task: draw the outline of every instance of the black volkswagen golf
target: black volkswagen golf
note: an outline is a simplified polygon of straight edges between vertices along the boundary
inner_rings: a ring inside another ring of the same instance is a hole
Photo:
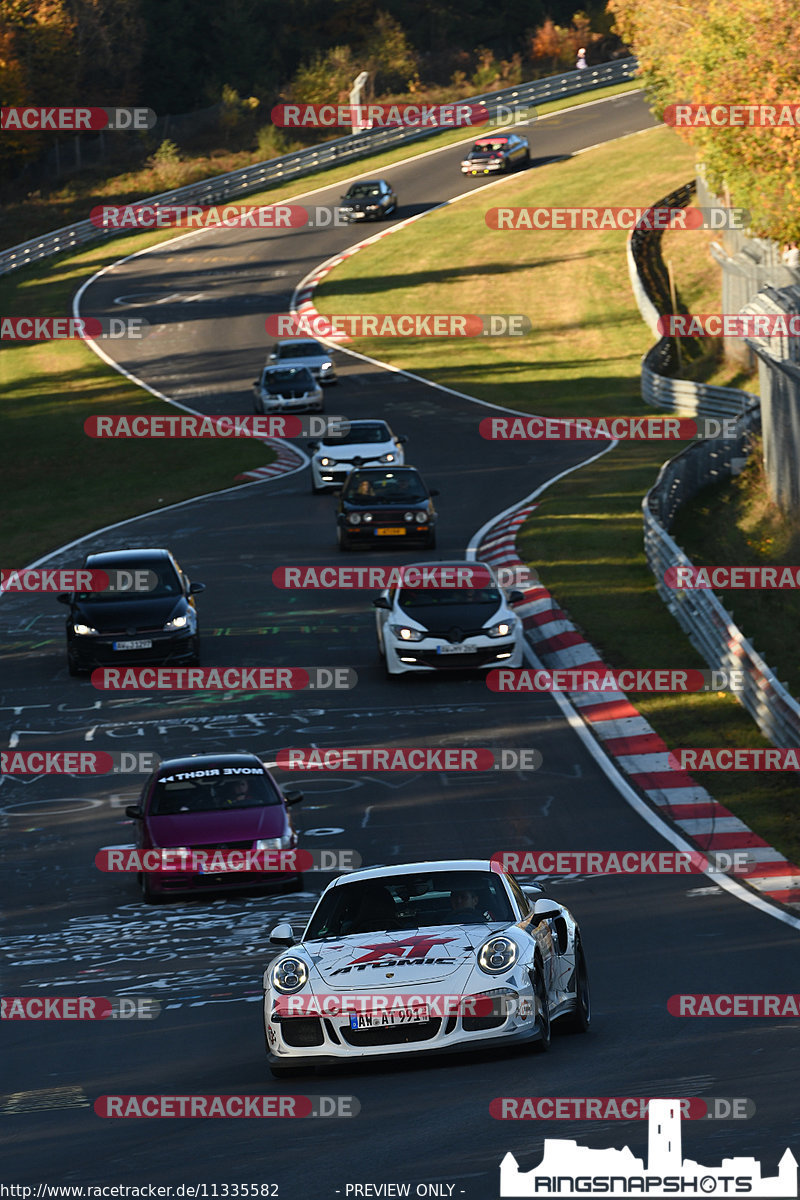
[[[337,517],[339,548],[346,550],[358,545],[373,545],[389,541],[422,544],[430,548],[435,547],[437,515],[432,498],[438,495],[438,490],[428,488],[419,472],[413,467],[404,466],[391,468],[365,467],[351,471],[341,491]]]
[[[190,581],[167,549],[126,549],[87,555],[84,566],[92,570],[110,572],[149,572],[149,591],[108,591],[61,593],[57,599],[69,607],[66,623],[68,668],[70,675],[77,675],[98,666],[167,663],[199,665],[199,632],[194,596],[206,589],[204,584]]]

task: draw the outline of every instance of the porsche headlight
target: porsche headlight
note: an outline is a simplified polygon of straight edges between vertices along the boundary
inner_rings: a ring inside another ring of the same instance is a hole
[[[512,632],[514,627],[512,623],[508,621],[502,621],[485,630],[486,635],[493,638],[508,637]]]
[[[288,956],[280,959],[272,966],[270,973],[272,987],[277,991],[283,994],[289,994],[299,991],[306,983],[308,979],[308,965],[301,959],[294,956]]]
[[[93,635],[97,634],[99,632],[96,628],[80,623],[75,623],[73,626],[73,630],[75,634],[80,636]]]
[[[513,967],[519,957],[519,951],[515,942],[510,938],[503,936],[496,936],[484,943],[478,952],[477,959],[479,967],[488,974],[496,975],[505,973]]]
[[[409,627],[392,624],[390,628],[393,634],[402,641],[416,642],[422,640],[426,636],[425,632]]]
[[[164,625],[164,630],[167,631],[182,629],[188,626],[189,622],[189,619],[187,615],[180,615],[175,617]]]

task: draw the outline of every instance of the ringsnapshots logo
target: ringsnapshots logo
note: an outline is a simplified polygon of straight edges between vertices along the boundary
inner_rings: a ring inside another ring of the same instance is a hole
[[[349,1118],[357,1116],[361,1107],[357,1097],[342,1095],[291,1095],[197,1094],[177,1095],[155,1094],[119,1094],[98,1096],[93,1105],[95,1115],[105,1118],[179,1118],[183,1119],[232,1118],[282,1119],[303,1118]]]
[[[644,231],[689,230],[708,229],[717,230],[732,229],[743,230],[750,224],[750,211],[742,208],[712,207],[697,208],[645,207],[559,207],[493,207],[485,213],[485,224],[493,230],[570,231],[637,230]]]
[[[306,747],[280,749],[276,756],[276,767],[291,771],[316,771],[422,772],[437,771],[470,772],[535,770],[542,765],[542,754],[533,748],[504,748],[500,749],[452,747],[364,747],[330,748]]]
[[[478,426],[481,439],[495,441],[570,441],[625,440],[682,441],[694,439],[733,438],[736,434],[736,419],[647,417],[585,418],[556,418],[521,415],[513,417],[491,417],[482,419]]]
[[[148,321],[142,318],[96,317],[75,318],[59,317],[15,317],[5,316],[0,318],[0,341],[19,343],[80,339],[103,340],[119,340],[123,339],[142,340],[153,330]]]
[[[83,424],[86,436],[96,439],[136,439],[247,438],[259,440],[267,438],[290,439],[308,437],[328,439],[347,436],[350,429],[350,422],[344,416],[304,415],[257,415],[251,416],[170,414],[153,416],[116,414],[87,417]]]
[[[720,1196],[742,1195],[770,1198],[797,1196],[797,1160],[788,1148],[781,1157],[776,1176],[764,1177],[760,1162],[753,1157],[725,1158],[718,1167],[708,1167],[682,1157],[681,1119],[682,1100],[653,1098],[649,1102],[648,1162],[634,1157],[629,1149],[596,1149],[579,1146],[575,1140],[545,1139],[541,1163],[532,1170],[522,1171],[512,1153],[507,1153],[500,1164],[500,1196],[504,1198],[555,1196],[565,1199],[595,1195],[616,1197],[634,1195],[658,1198],[711,1195]]]
[[[265,328],[268,335],[275,338],[298,337],[317,337],[341,341],[356,338],[376,337],[385,338],[452,338],[521,337],[531,332],[532,324],[529,317],[524,314],[429,314],[412,313],[374,314],[274,314],[266,317]]]
[[[55,996],[8,996],[0,998],[0,1018],[6,1020],[100,1020],[153,1020],[161,1014],[161,1004],[157,999],[147,996],[136,997],[127,995],[111,997],[81,996],[61,997]]]
[[[0,109],[0,129],[6,132],[17,131],[87,132],[98,131],[128,131],[139,132],[153,128],[158,120],[153,109],[144,107],[132,108],[106,107],[29,107],[11,106]]]
[[[176,691],[250,691],[287,692],[307,690],[350,690],[358,684],[355,669],[322,667],[302,668],[231,667],[223,668],[159,667],[105,667],[95,669],[91,676],[92,685],[99,690]]]
[[[6,593],[105,593],[116,596],[128,593],[136,595],[153,591],[158,585],[158,577],[156,572],[146,569],[98,569],[78,568],[74,569],[10,568],[0,570],[0,591]]]
[[[413,590],[436,589],[470,589],[500,587],[512,590],[526,589],[540,582],[534,570],[522,564],[490,569],[482,563],[466,563],[444,566],[434,563],[393,566],[377,565],[340,567],[336,566],[298,565],[274,568],[271,578],[273,585],[282,590],[371,590],[404,588]]]
[[[155,752],[113,751],[77,751],[23,750],[14,749],[0,751],[0,775],[10,776],[25,775],[66,775],[73,776],[119,774],[149,774],[159,766],[161,760]]]

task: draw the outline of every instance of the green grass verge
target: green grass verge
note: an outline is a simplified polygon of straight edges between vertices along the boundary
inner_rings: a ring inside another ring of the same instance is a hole
[[[647,205],[694,175],[693,154],[671,131],[661,128],[510,179],[499,186],[431,215],[345,261],[316,289],[315,304],[328,315],[353,311],[385,313],[522,312],[530,315],[534,329],[523,338],[471,341],[358,339],[353,348],[477,397],[523,411],[556,416],[633,416],[648,412],[640,398],[640,358],[653,341],[634,304],[627,272],[624,232],[496,231],[485,227],[485,210],[497,206]],[[626,443],[550,488],[517,539],[521,553],[612,667],[705,667],[656,594],[643,551],[641,500],[665,460],[679,451],[680,443]],[[633,700],[669,746],[768,745],[732,696],[705,694],[691,697],[638,695]],[[713,795],[795,862],[800,860],[800,819],[791,775],[709,772],[697,777]],[[664,253],[672,262],[681,295],[693,311],[714,311],[719,303],[719,271],[704,251],[712,233],[674,231],[664,237]],[[697,370],[703,377],[756,390],[755,380],[739,376],[709,356]]]

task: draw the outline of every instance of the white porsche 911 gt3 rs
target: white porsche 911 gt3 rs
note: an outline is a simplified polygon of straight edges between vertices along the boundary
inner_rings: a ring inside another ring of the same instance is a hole
[[[589,1027],[590,1009],[587,969],[577,922],[565,907],[542,895],[538,888],[522,886],[487,860],[449,860],[360,870],[338,877],[325,889],[299,942],[288,924],[273,929],[271,943],[284,947],[264,972],[264,1025],[269,1065],[277,1078],[304,1069],[347,1061],[489,1048],[524,1041],[541,1050],[549,1049],[551,1021],[580,1032]]]

